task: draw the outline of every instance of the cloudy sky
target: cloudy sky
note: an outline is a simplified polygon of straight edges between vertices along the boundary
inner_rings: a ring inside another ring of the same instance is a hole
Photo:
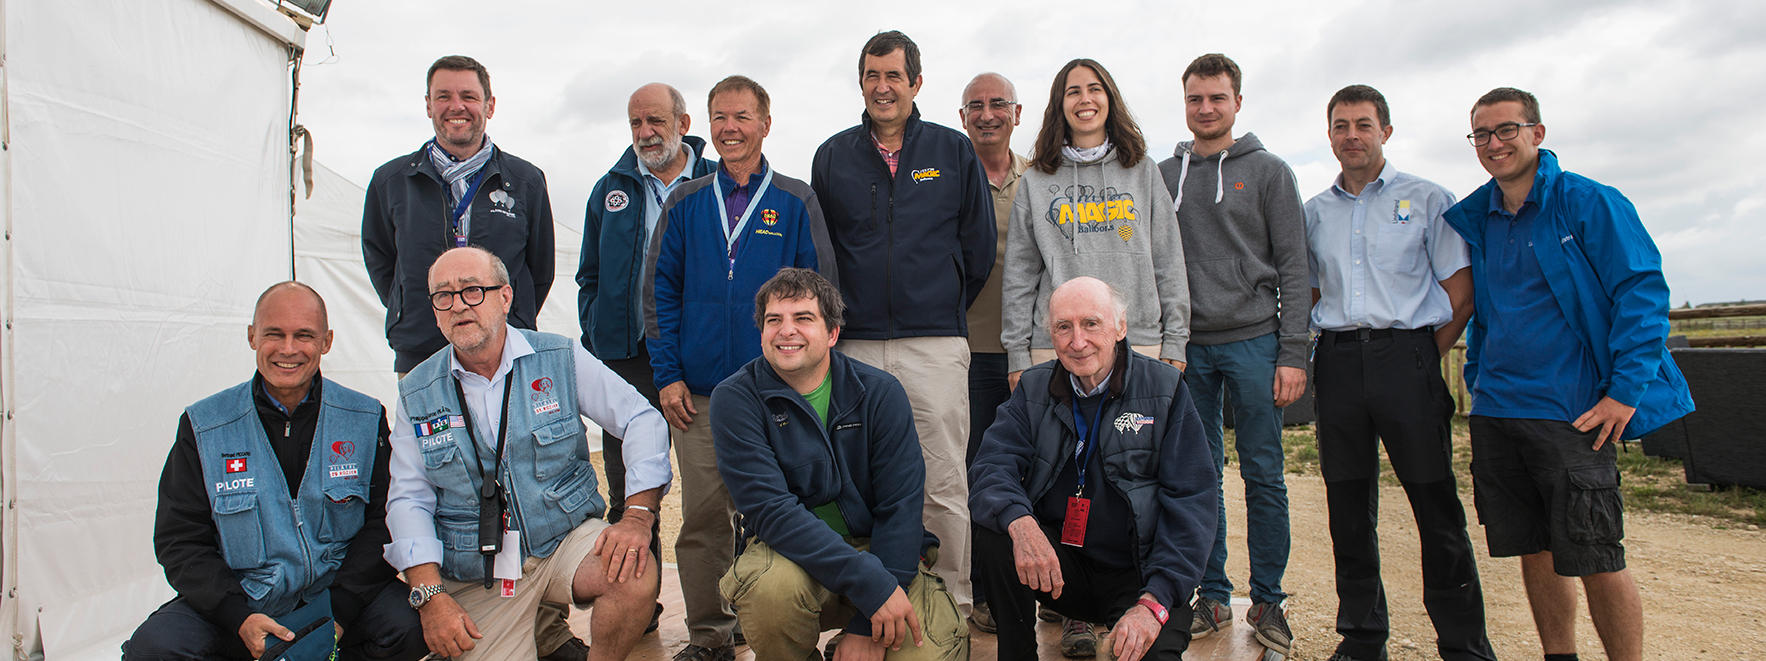
[[[1182,116],[1180,71],[1197,54],[1223,51],[1244,68],[1244,104],[1234,134],[1252,132],[1293,166],[1307,197],[1328,187],[1337,170],[1325,136],[1324,105],[1334,91],[1353,82],[1373,85],[1389,97],[1396,131],[1385,152],[1396,165],[1464,195],[1488,180],[1464,139],[1471,102],[1494,86],[1515,86],[1538,94],[1549,131],[1544,146],[1558,151],[1563,166],[1618,188],[1635,203],[1662,251],[1674,303],[1766,299],[1766,171],[1758,164],[1766,146],[1766,3],[1750,0],[1490,0],[1478,3],[1395,0],[1328,2],[896,2],[883,16],[857,5],[823,2],[656,2],[335,0],[327,22],[310,33],[299,101],[299,120],[315,133],[317,159],[361,185],[377,165],[414,150],[433,133],[423,112],[424,71],[441,54],[471,54],[489,67],[498,104],[488,130],[499,145],[547,172],[555,215],[575,231],[559,239],[578,243],[586,195],[630,143],[624,107],[631,90],[649,81],[669,82],[687,95],[695,135],[704,136],[704,93],[723,76],[742,73],[765,85],[773,99],[773,129],[764,150],[780,172],[807,180],[812,151],[828,136],[857,122],[863,106],[856,79],[858,49],[877,30],[900,29],[916,40],[923,53],[924,84],[917,101],[925,118],[956,127],[961,88],[977,72],[996,70],[1017,83],[1025,117],[1012,143],[1022,153],[1032,146],[1053,74],[1072,57],[1091,57],[1111,69],[1156,154],[1167,155],[1188,135]]]

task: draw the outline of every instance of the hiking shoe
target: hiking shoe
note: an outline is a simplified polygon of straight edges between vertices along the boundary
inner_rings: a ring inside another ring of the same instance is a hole
[[[733,661],[735,652],[733,646],[725,646],[718,648],[709,648],[696,645],[689,645],[672,657],[673,661]]]
[[[652,619],[647,626],[644,632],[646,635],[655,632],[659,629],[660,621],[660,617],[664,610],[664,608],[658,601],[655,605]]]
[[[1232,624],[1232,610],[1230,606],[1207,597],[1198,595],[1192,606],[1192,621],[1190,627],[1190,633],[1193,640],[1202,638]]]
[[[539,658],[545,661],[586,661],[589,657],[589,646],[573,635],[552,652]]]
[[[1067,619],[1064,624],[1060,645],[1063,656],[1067,658],[1090,658],[1095,657],[1098,643],[1098,637],[1092,624],[1075,619]]]
[[[1055,623],[1059,623],[1066,619],[1062,615],[1050,609],[1045,605],[1039,605],[1037,616],[1038,619],[1044,622]]]
[[[1285,657],[1290,653],[1292,636],[1284,611],[1280,604],[1272,603],[1260,603],[1252,606],[1247,613],[1247,621],[1253,625],[1255,637],[1259,643]]]
[[[830,638],[826,644],[824,650],[824,659],[830,661],[835,658],[835,652],[841,642],[847,634],[842,632]]]
[[[993,634],[997,633],[997,626],[992,617],[989,605],[986,602],[974,604],[972,614],[969,619],[974,628],[984,633]]]

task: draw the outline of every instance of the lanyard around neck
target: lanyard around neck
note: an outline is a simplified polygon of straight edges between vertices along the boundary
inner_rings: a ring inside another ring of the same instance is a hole
[[[469,442],[474,454],[474,464],[478,467],[481,479],[480,497],[487,500],[496,496],[499,479],[491,479],[499,474],[507,434],[509,410],[511,406],[509,399],[514,378],[512,373],[505,375],[505,387],[503,397],[503,405],[497,436],[495,459],[491,469],[487,472],[479,454],[475,433],[476,428],[463,389],[458,378],[454,379],[455,390],[460,402]]]
[[[760,204],[761,198],[769,188],[773,177],[773,172],[769,166],[766,173],[758,186],[750,196],[747,206],[736,225],[732,227],[729,222],[729,215],[720,185],[714,181],[713,187],[719,211],[719,226],[724,232],[727,254],[732,270],[735,258],[735,246],[754,211]],[[739,188],[743,182],[736,182]]]
[[[1073,407],[1076,423],[1082,434],[1075,452],[1077,481],[1076,496],[1082,496],[1086,480],[1086,472],[1089,465],[1089,460],[1095,450],[1099,429],[1103,426],[1101,416],[1107,397],[1107,393],[1099,395],[1099,402],[1094,412],[1094,418],[1088,423],[1083,416],[1080,404],[1081,399],[1076,392]]]

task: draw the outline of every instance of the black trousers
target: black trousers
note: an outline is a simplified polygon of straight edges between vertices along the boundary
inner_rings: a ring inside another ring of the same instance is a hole
[[[616,523],[624,516],[626,487],[623,456],[623,441],[604,430],[602,436],[604,466],[609,494],[607,522]],[[651,405],[660,411],[659,390],[654,384],[653,373],[647,348],[640,343],[637,355],[627,359],[602,361],[606,366],[639,391]],[[659,562],[662,557],[660,542],[660,511],[654,519],[650,549]]]
[[[1130,608],[1136,604],[1144,586],[1144,579],[1137,570],[1101,566],[1052,538],[1050,542],[1059,559],[1064,585],[1060,599],[1052,598],[1049,593],[1035,591],[1018,580],[1013,554],[1013,543],[1009,536],[976,525],[972,540],[974,556],[987,559],[973,571],[976,582],[985,585],[986,595],[997,626],[998,657],[1000,661],[1033,661],[1038,658],[1037,650],[1035,609],[1038,602],[1069,618],[1085,622],[1114,624]],[[1179,661],[1189,644],[1190,605],[1168,603],[1169,619],[1143,659]]]
[[[1010,393],[1007,378],[1007,358],[1005,353],[972,353],[968,377],[971,410],[970,414],[971,430],[967,443],[965,467],[972,466],[986,430],[995,420],[998,407],[1009,399]],[[980,566],[985,561],[971,547],[971,562],[972,598],[977,603],[986,603],[986,592],[978,577],[981,571]]]
[[[237,631],[224,631],[202,615],[183,597],[179,596],[163,605],[144,622],[122,646],[124,661],[231,661],[251,658]],[[414,661],[428,654],[419,615],[407,602],[409,588],[401,580],[388,583],[364,609],[339,642],[337,658],[341,661],[375,660],[396,661]],[[329,635],[325,630],[310,635]]]
[[[1450,421],[1454,406],[1440,371],[1439,355],[1431,331],[1376,331],[1368,338],[1352,333],[1327,333],[1319,340],[1314,369],[1321,469],[1325,479],[1339,601],[1337,632],[1344,638],[1335,652],[1370,661],[1385,659],[1390,623],[1380,570],[1378,539],[1378,449],[1381,442],[1411,504],[1420,537],[1425,607],[1436,629],[1438,654],[1447,661],[1496,659],[1486,634],[1481,586],[1452,467]]]

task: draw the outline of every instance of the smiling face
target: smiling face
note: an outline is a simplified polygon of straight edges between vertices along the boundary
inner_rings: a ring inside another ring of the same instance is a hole
[[[761,325],[761,339],[763,356],[781,378],[803,392],[801,384],[809,384],[810,390],[818,386],[829,368],[827,359],[829,352],[838,340],[839,328],[830,329],[820,310],[818,300],[812,296],[790,299],[774,296],[767,302]]]
[[[438,143],[451,154],[463,158],[477,152],[481,147],[487,121],[494,113],[495,99],[486,95],[476,72],[465,70],[438,69],[434,72],[425,98],[427,115],[432,121]]]
[[[718,93],[709,103],[709,111],[711,134],[717,153],[724,162],[747,168],[757,164],[761,156],[763,140],[770,132],[770,117],[762,117],[758,100],[753,92],[745,89],[736,89]]]
[[[1113,368],[1117,343],[1126,337],[1126,320],[1115,310],[1107,285],[1092,278],[1080,278],[1063,285],[1052,294],[1049,303],[1049,333],[1056,352],[1063,366],[1088,386],[1093,386]]]
[[[959,111],[963,126],[972,142],[977,148],[1004,144],[1008,145],[1013,130],[1019,123],[1022,106],[1018,104],[1015,93],[1008,81],[996,75],[982,75],[971,82],[964,92],[963,108]]]
[[[682,150],[682,137],[688,128],[689,120],[685,113],[676,115],[672,97],[665,86],[653,84],[641,88],[633,94],[628,103],[628,116],[632,137],[633,147],[639,160],[650,170],[659,170],[674,162]]]
[[[430,294],[440,291],[458,291],[470,286],[490,287],[505,284],[495,291],[487,291],[483,303],[471,307],[456,295],[449,310],[434,312],[438,327],[457,352],[473,354],[503,340],[507,316],[513,302],[513,292],[506,282],[500,282],[486,252],[473,248],[456,248],[444,253],[431,267],[428,277],[428,290]]]
[[[1067,75],[1063,95],[1062,110],[1067,124],[1070,140],[1075,147],[1087,148],[1101,144],[1105,136],[1105,125],[1110,108],[1110,99],[1096,72],[1089,67],[1081,65],[1073,68]]]
[[[1519,101],[1504,101],[1493,104],[1479,106],[1474,109],[1471,119],[1472,130],[1493,132],[1489,141],[1476,149],[1480,163],[1488,173],[1500,183],[1507,183],[1523,179],[1531,181],[1536,171],[1539,147],[1545,136],[1545,127],[1541,125],[1520,128],[1518,134],[1510,140],[1501,140],[1494,133],[1503,125],[1528,123],[1523,106]]]
[[[914,99],[920,87],[920,78],[908,79],[905,51],[899,48],[883,56],[865,54],[861,83],[861,88],[866,100],[866,111],[874,122],[892,126],[905,122],[912,112]]]
[[[1184,81],[1186,124],[1198,141],[1216,140],[1230,136],[1237,113],[1241,105],[1242,97],[1233,91],[1232,80],[1227,74],[1206,77],[1195,74]]]
[[[1338,103],[1331,111],[1329,137],[1333,152],[1345,171],[1359,171],[1383,166],[1383,145],[1392,133],[1392,126],[1381,126],[1376,106],[1371,102]]]
[[[257,368],[271,394],[279,400],[298,402],[303,398],[319,369],[321,356],[329,351],[334,335],[328,328],[325,310],[313,292],[301,286],[280,286],[264,296],[255,313],[253,322],[248,328],[248,343],[256,353]]]

